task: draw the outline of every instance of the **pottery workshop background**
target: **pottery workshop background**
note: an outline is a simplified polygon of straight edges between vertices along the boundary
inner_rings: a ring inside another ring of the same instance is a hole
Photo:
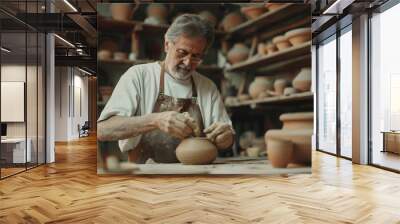
[[[121,173],[140,174],[289,174],[311,173],[311,152],[313,133],[314,90],[311,78],[311,10],[308,4],[275,3],[219,4],[151,4],[103,3],[98,5],[98,115],[100,115],[121,75],[133,65],[153,62],[164,59],[165,55],[163,47],[165,32],[175,17],[183,13],[193,13],[198,14],[213,24],[216,32],[216,37],[214,42],[197,71],[209,78],[216,84],[220,92],[236,133],[234,145],[229,149],[218,153],[217,158],[209,164],[199,165],[187,165],[180,163],[165,164],[152,162],[144,164],[136,164],[128,162],[128,155],[120,150],[117,142],[98,141],[98,174],[117,174]]]

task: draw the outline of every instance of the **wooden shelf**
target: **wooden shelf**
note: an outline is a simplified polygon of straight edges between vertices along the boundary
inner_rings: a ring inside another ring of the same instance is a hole
[[[263,99],[249,100],[233,104],[227,105],[226,106],[231,108],[234,107],[238,107],[249,106],[253,108],[254,108],[259,104],[274,104],[278,103],[291,102],[307,100],[313,100],[314,93],[310,92],[304,92],[302,93],[298,93],[287,96],[277,96],[265,98]]]
[[[123,65],[130,65],[143,64],[152,62],[152,60],[120,60],[109,59],[105,59],[103,60],[98,60],[99,64],[106,64]]]
[[[98,23],[98,29],[100,32],[104,32],[104,30],[115,31],[121,31],[130,32],[135,31],[142,32],[148,34],[162,34],[161,38],[162,37],[169,27],[169,25],[163,24],[157,25],[147,24],[141,21],[120,21],[109,19],[99,16]],[[216,30],[215,33],[215,37],[218,38],[224,38],[226,34],[226,32],[218,30]]]
[[[264,56],[256,57],[252,57],[244,62],[238,63],[226,69],[227,72],[239,72],[249,70],[258,70],[263,68],[263,66],[273,66],[280,65],[273,69],[278,69],[287,66],[287,63],[292,64],[295,57],[303,57],[311,54],[311,43],[310,41],[300,45],[289,48],[269,54]],[[286,65],[285,63],[286,60]]]
[[[311,20],[311,14],[309,6],[305,5],[297,4],[287,4],[274,11],[268,12],[255,19],[249,20],[243,23],[236,27],[232,30],[227,33],[226,38],[228,40],[236,41],[238,40],[242,40],[248,37],[252,37],[256,34],[262,32],[267,32],[268,35],[263,34],[261,39],[266,39],[278,34],[277,32],[281,33],[286,31],[292,29],[303,26],[310,26]],[[272,26],[275,29],[271,29]]]
[[[119,66],[117,65],[125,66],[141,64],[147,63],[154,62],[154,60],[120,60],[109,59],[105,60],[99,60],[99,65],[112,65]],[[197,69],[198,72],[202,74],[207,76],[211,74],[212,75],[218,75],[222,77],[223,77],[223,68],[219,67],[216,65],[199,65]]]

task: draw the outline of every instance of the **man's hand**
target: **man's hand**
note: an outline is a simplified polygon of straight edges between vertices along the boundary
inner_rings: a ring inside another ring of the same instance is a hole
[[[233,141],[233,131],[228,123],[218,122],[216,122],[204,130],[204,132],[209,140],[215,143],[218,149],[225,149],[232,145]]]
[[[190,122],[190,119],[182,114],[175,111],[168,111],[164,112],[158,113],[158,118],[156,123],[158,128],[162,131],[180,139],[184,139],[185,138],[193,133],[193,132],[192,128],[187,124]]]

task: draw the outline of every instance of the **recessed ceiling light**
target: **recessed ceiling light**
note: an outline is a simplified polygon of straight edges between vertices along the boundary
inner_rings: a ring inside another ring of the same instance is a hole
[[[75,48],[75,45],[74,45],[65,39],[60,36],[56,34],[53,35],[68,45],[73,48]]]
[[[78,12],[78,10],[67,0],[63,0],[65,4],[67,4],[73,11]]]
[[[3,51],[7,53],[10,53],[12,51],[4,47],[1,47],[1,49],[0,47],[1,51]]]

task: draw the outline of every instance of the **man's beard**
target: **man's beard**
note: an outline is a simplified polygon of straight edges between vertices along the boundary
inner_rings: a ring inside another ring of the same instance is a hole
[[[178,65],[173,68],[175,69],[172,69],[171,74],[175,79],[183,81],[188,80],[191,76],[193,72],[191,69],[191,68],[181,64],[180,66],[178,63]]]

